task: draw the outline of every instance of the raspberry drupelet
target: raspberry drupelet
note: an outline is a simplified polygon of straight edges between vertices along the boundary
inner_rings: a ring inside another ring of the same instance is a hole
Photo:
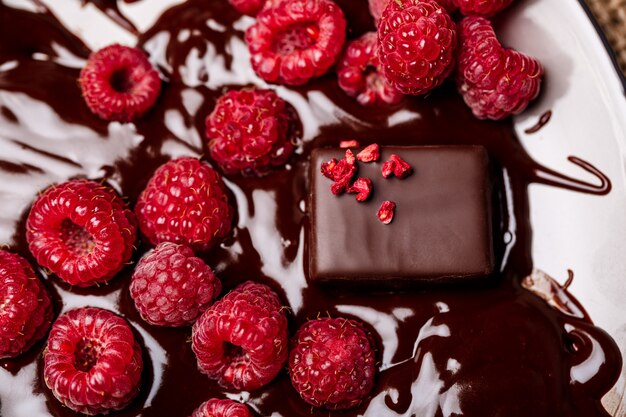
[[[69,284],[84,287],[107,281],[120,271],[130,259],[136,237],[136,223],[134,215],[112,188],[95,182],[81,179],[69,181],[49,188],[35,201],[29,213],[26,225],[26,235],[30,251],[41,266],[48,269]]]
[[[456,26],[446,11],[435,0],[395,0],[389,2],[378,23],[380,65],[384,76],[391,85],[404,94],[422,95],[428,92],[440,85],[450,74],[454,68],[457,39]]]
[[[0,249],[0,359],[16,357],[31,348],[33,344],[43,338],[50,327],[53,311],[50,295],[27,261],[19,255]]]
[[[174,327],[189,325],[193,323],[201,313],[207,309],[221,290],[221,283],[210,268],[199,258],[195,257],[191,249],[185,246],[169,242],[162,242],[153,251],[140,259],[133,274],[130,286],[130,293],[137,309],[144,320],[153,325]]]
[[[192,333],[192,348],[196,356],[200,371],[224,387],[240,390],[253,390],[261,387],[272,381],[283,367],[287,359],[288,351],[288,332],[286,315],[278,296],[267,286],[247,281],[229,293],[204,312],[194,325]]]
[[[272,168],[284,165],[293,153],[296,125],[299,123],[295,112],[287,103],[270,90],[252,89],[232,90],[219,98],[212,113],[206,118],[206,134],[211,157],[227,174],[262,175],[266,173]]]
[[[86,307],[69,311],[61,316],[53,323],[43,357],[43,375],[45,383],[59,401],[69,408],[77,412],[89,415],[104,414],[124,408],[139,392],[143,365],[141,348],[135,339],[132,329],[125,319],[109,311],[98,308]]]
[[[233,211],[229,204],[224,183],[220,175],[208,165],[195,158],[183,157],[169,161],[156,170],[138,199],[135,210],[141,231],[153,245],[168,241],[187,245],[196,251],[208,249],[231,231]]]
[[[466,17],[459,23],[460,41],[459,61],[456,76],[457,87],[464,100],[477,118],[499,120],[509,116],[521,113],[528,105],[539,94],[543,72],[543,68],[540,62],[534,58],[511,49],[503,48],[497,38],[491,24],[487,19],[480,17]]]
[[[262,9],[266,2],[266,0],[227,0],[236,10],[245,15],[254,16]]]
[[[191,417],[252,417],[252,415],[247,407],[243,404],[227,399],[211,399],[201,404],[192,414]]]
[[[298,331],[292,341],[289,362],[289,372],[294,388],[307,403],[317,407],[324,407],[330,410],[348,409],[359,405],[372,389],[376,370],[375,365],[376,361],[373,340],[363,324],[356,320],[343,318],[322,318],[306,322]]]
[[[476,15],[486,17],[490,17],[498,13],[510,5],[514,0],[453,0],[456,4],[463,15]]]
[[[325,74],[336,61],[342,49],[345,39],[346,21],[342,11],[335,3],[329,0],[280,0],[265,8],[258,14],[256,23],[246,30],[246,40],[251,56],[251,64],[258,76],[268,82],[292,85],[301,85],[313,78]]]
[[[155,102],[159,95],[161,87],[161,80],[158,71],[152,67],[144,52],[136,48],[113,44],[92,53],[80,74],[79,82],[85,100],[91,111],[106,120],[128,122],[141,117]]]
[[[379,19],[388,3],[396,0],[369,0],[369,7],[370,13],[377,23]],[[436,0],[438,4],[442,7],[449,13],[451,13],[455,11],[457,7],[455,4],[456,0]]]
[[[361,105],[367,106],[379,103],[395,104],[402,99],[403,95],[388,83],[379,71],[378,42],[377,34],[373,32],[367,32],[359,38],[349,43],[339,64],[337,72],[339,86],[349,95],[356,98]]]

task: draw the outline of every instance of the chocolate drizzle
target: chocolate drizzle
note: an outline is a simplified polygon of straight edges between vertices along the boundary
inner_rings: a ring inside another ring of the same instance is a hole
[[[536,124],[533,126],[524,130],[525,134],[532,134],[537,132],[541,130],[550,120],[552,116],[552,112],[553,111],[549,110],[542,114]]]
[[[601,180],[599,185],[572,178],[539,165],[530,158],[515,137],[510,122],[482,122],[475,119],[449,83],[425,97],[408,99],[394,107],[362,108],[340,91],[332,74],[297,89],[278,87],[277,92],[297,109],[303,124],[303,140],[289,168],[259,179],[226,178],[238,215],[233,235],[215,250],[202,255],[218,274],[227,289],[251,278],[273,286],[292,310],[291,329],[320,314],[357,316],[370,324],[379,345],[380,372],[370,398],[359,407],[341,415],[376,417],[415,416],[599,417],[608,415],[598,401],[616,380],[621,366],[621,354],[612,339],[582,314],[568,314],[522,286],[532,269],[527,187],[532,181],[600,196],[610,191],[610,180],[594,166],[575,157],[569,159]],[[138,45],[146,50],[167,79],[157,105],[136,124],[107,123],[88,112],[75,80],[89,49],[43,8],[33,13],[0,5],[0,143],[4,162],[0,166],[1,218],[0,233],[4,242],[32,261],[25,242],[24,218],[37,193],[51,183],[73,177],[105,178],[133,203],[155,169],[172,156],[203,154],[204,119],[224,90],[234,86],[260,84],[249,68],[241,28],[245,21],[224,1],[190,0],[165,12],[152,28],[138,37]],[[482,144],[500,167],[498,176],[514,211],[505,211],[497,230],[496,253],[501,254],[500,274],[485,282],[464,287],[442,287],[426,291],[381,293],[307,285],[306,260],[308,154],[315,147],[337,145],[340,140],[355,138],[363,144],[399,145]],[[81,289],[70,288],[53,276],[46,277],[60,311],[89,304],[117,311],[130,321],[144,345],[147,367],[140,397],[115,416],[184,417],[208,397],[227,397],[244,400],[261,416],[329,416],[326,410],[311,409],[296,394],[285,371],[270,385],[251,394],[225,391],[199,373],[189,343],[190,329],[165,329],[149,326],[140,319],[127,292],[131,266],[105,287]],[[55,400],[41,379],[40,344],[20,359],[0,363],[18,378],[0,369],[0,381],[21,395],[20,409],[48,410],[42,415],[75,416]],[[350,38],[373,28],[365,2],[358,8],[349,0],[339,1],[350,22]],[[557,284],[559,304],[573,306],[579,304]],[[15,417],[14,397],[2,397],[3,413]],[[140,245],[135,260],[148,248]]]

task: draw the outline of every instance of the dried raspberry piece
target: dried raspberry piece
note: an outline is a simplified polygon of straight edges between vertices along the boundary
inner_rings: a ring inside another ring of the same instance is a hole
[[[26,226],[29,249],[40,265],[50,270],[68,284],[85,287],[106,281],[114,277],[130,259],[136,237],[136,221],[134,215],[112,188],[92,181],[84,180],[73,180],[48,188],[33,204],[28,217]]]
[[[53,314],[52,304],[50,296],[43,284],[35,274],[29,263],[23,257],[0,249],[0,359],[16,357],[31,348],[33,344],[43,338],[50,326]]]
[[[252,415],[247,407],[243,404],[227,399],[210,399],[199,406],[190,417],[252,417]]]
[[[395,163],[393,160],[389,160],[384,162],[382,167],[381,170],[383,177],[386,178],[390,177],[394,172],[395,167]]]
[[[154,325],[175,327],[189,325],[193,323],[201,313],[207,309],[221,290],[221,283],[209,266],[205,264],[203,260],[194,256],[192,250],[185,246],[169,242],[162,242],[154,250],[140,259],[132,276],[130,287],[130,294],[142,318],[147,322]]]
[[[220,175],[208,165],[194,158],[182,157],[168,162],[157,169],[138,199],[135,209],[141,231],[153,245],[167,241],[184,244],[195,250],[206,250],[230,232],[232,224],[233,211],[228,201],[225,186]]]
[[[322,318],[309,321],[300,328],[292,341],[292,347],[289,360],[289,372],[293,386],[307,403],[332,410],[346,409],[358,406],[373,388],[376,366],[373,339],[360,321],[342,318]]]
[[[253,390],[265,385],[275,378],[282,368],[287,358],[288,333],[285,312],[277,295],[267,286],[251,282],[245,282],[205,311],[192,328],[192,349],[196,355],[200,371],[224,387],[240,390]]]
[[[359,161],[366,163],[379,161],[380,155],[380,150],[378,144],[371,144],[366,147],[357,154],[356,157]]]
[[[246,40],[251,56],[252,67],[257,74],[266,81],[291,85],[303,85],[312,78],[325,74],[335,62],[343,46],[345,39],[346,22],[342,11],[334,2],[327,0],[281,0],[271,7],[263,9],[258,15],[256,23],[246,30]]]
[[[382,223],[387,224],[391,223],[393,219],[395,211],[396,205],[393,201],[385,200],[381,205],[378,212],[378,217]]]
[[[457,41],[456,26],[446,11],[433,0],[395,0],[389,2],[380,19],[378,27],[380,50],[380,61],[383,74],[389,83],[402,93],[418,95],[427,93],[442,83],[454,69],[454,57]]]
[[[390,159],[393,163],[393,172],[395,176],[401,179],[405,178],[412,173],[412,168],[409,164],[396,154],[391,154]]]
[[[229,3],[240,13],[250,16],[254,16],[262,9],[266,2],[266,0],[228,0]]]
[[[144,52],[136,48],[113,44],[91,54],[85,66],[81,71],[79,81],[85,100],[91,111],[104,119],[124,122],[128,122],[140,117],[154,104],[160,94],[161,82],[158,71],[152,67]]]
[[[212,113],[206,118],[206,135],[211,156],[220,166],[225,173],[230,174],[256,175],[260,176],[269,172],[272,168],[284,165],[292,155],[294,147],[292,143],[294,139],[297,121],[297,116],[292,108],[273,91],[258,89],[231,90],[219,98]]]
[[[360,177],[348,188],[347,193],[356,194],[356,201],[362,202],[368,199],[370,195],[373,188],[372,181],[368,178]]]
[[[52,326],[46,348],[43,355],[44,381],[57,399],[65,406],[80,413],[91,415],[102,414],[121,409],[128,405],[139,392],[141,375],[143,365],[141,348],[135,339],[131,327],[125,319],[109,311],[98,308],[89,307],[71,310],[58,318]]]
[[[461,45],[459,53],[459,63],[456,76],[457,87],[467,105],[471,108],[474,115],[480,119],[499,120],[512,115],[521,113],[528,105],[539,94],[543,69],[541,63],[534,58],[511,49],[503,48],[497,38],[491,24],[487,19],[480,17],[467,17],[460,22],[459,27]]]
[[[356,163],[356,159],[353,153],[350,149],[347,149],[345,153],[345,158],[348,163],[349,164],[353,165]]]
[[[514,0],[454,0],[462,14],[467,16],[472,15],[477,15],[485,17],[490,17],[501,11],[510,5]]]
[[[379,71],[378,38],[376,32],[369,32],[349,43],[339,63],[337,72],[339,86],[349,95],[356,98],[361,105],[368,106],[380,103],[394,104],[402,100],[403,95],[389,84]]]
[[[359,142],[356,140],[344,140],[339,142],[339,148],[346,148],[357,147],[359,146]]]
[[[332,180],[334,180],[334,175],[333,173],[336,166],[337,166],[338,162],[336,158],[332,158],[331,160],[327,162],[323,162],[321,166],[321,173],[326,177]]]
[[[354,163],[351,163],[345,158],[338,162],[333,171],[333,178],[334,184],[331,185],[331,192],[335,195],[339,195],[346,191],[347,188],[357,171],[357,168]]]

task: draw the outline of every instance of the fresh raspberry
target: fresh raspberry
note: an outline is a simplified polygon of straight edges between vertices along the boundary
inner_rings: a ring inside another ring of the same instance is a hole
[[[70,284],[85,287],[107,281],[120,271],[130,259],[136,237],[136,222],[133,214],[112,188],[92,181],[84,180],[73,180],[49,188],[34,203],[29,213],[26,226],[27,230],[26,235],[30,250],[40,265],[48,269]]]
[[[334,63],[342,49],[345,39],[346,21],[342,11],[335,3],[329,0],[283,0],[276,3],[274,7],[266,8],[258,14],[256,23],[246,30],[246,40],[251,56],[252,67],[258,75],[266,81],[291,85],[303,85],[312,78],[325,74]]]
[[[374,162],[378,161],[380,157],[380,150],[378,144],[371,144],[366,147],[357,154],[356,158],[360,161],[365,163]]]
[[[389,159],[389,160],[384,163],[382,169],[382,175],[386,178],[390,177],[392,174],[397,177],[401,179],[408,177],[412,172],[412,168],[409,164],[396,154],[392,154]]]
[[[211,156],[227,174],[240,173],[246,175],[261,175],[267,172],[273,167],[284,165],[292,154],[296,114],[287,104],[271,90],[245,89],[237,91],[231,91],[219,98],[213,111],[206,119],[206,135]]]
[[[378,217],[381,222],[385,224],[389,224],[392,222],[395,212],[396,205],[394,202],[386,200],[381,205],[378,212]]]
[[[487,19],[480,17],[467,17],[460,22],[459,27],[461,44],[456,79],[458,89],[467,104],[477,118],[499,120],[512,115],[521,113],[528,105],[539,94],[543,69],[539,61],[531,57],[511,49],[504,49],[497,39],[491,24]]]
[[[346,149],[346,148],[357,147],[359,146],[359,142],[356,140],[343,140],[339,142],[339,148]]]
[[[143,365],[141,348],[135,339],[130,325],[121,317],[109,311],[92,307],[71,310],[59,317],[53,324],[43,357],[45,383],[59,401],[69,408],[83,414],[94,415],[122,409],[138,394]]]
[[[267,286],[251,282],[245,282],[205,311],[194,325],[192,333],[192,348],[196,355],[199,369],[210,378],[217,380],[221,386],[241,390],[253,390],[263,386],[272,381],[286,362],[288,351],[288,339],[287,318],[278,296]]]
[[[391,0],[369,0],[369,8],[370,12],[376,23],[378,22],[386,6]],[[455,0],[436,0],[438,4],[446,10],[450,14],[455,11],[457,7],[454,3]]]
[[[190,417],[252,417],[252,415],[247,407],[243,404],[227,399],[210,399],[199,406]]]
[[[309,321],[300,328],[293,339],[289,361],[289,372],[293,386],[305,401],[317,407],[324,407],[331,410],[347,409],[357,406],[372,389],[375,375],[375,357],[373,341],[363,325],[359,321],[342,318],[322,318]]]
[[[472,15],[477,15],[485,17],[490,17],[501,11],[510,5],[514,0],[453,0],[457,5],[462,14],[467,16]]]
[[[144,320],[153,325],[174,327],[189,325],[193,323],[201,313],[207,309],[221,290],[221,283],[210,268],[199,258],[195,257],[193,252],[188,247],[170,242],[162,242],[153,251],[142,258],[138,263],[133,274],[130,286],[130,293],[141,316]]]
[[[338,66],[338,82],[340,87],[349,95],[356,98],[361,105],[368,106],[378,103],[384,103],[393,104],[401,101],[403,95],[389,84],[379,71],[378,38],[376,32],[369,32],[349,43]]]
[[[385,9],[378,25],[380,48],[380,60],[383,74],[389,83],[402,93],[418,95],[427,93],[441,84],[454,68],[454,56],[457,43],[456,26],[446,11],[433,0],[393,0]]]
[[[158,71],[152,67],[143,51],[114,43],[91,54],[85,66],[81,71],[79,81],[85,100],[91,111],[106,120],[128,122],[140,117],[154,104],[160,94],[161,82]]]
[[[228,0],[231,5],[240,13],[250,16],[255,16],[262,8],[265,4],[267,0]]]
[[[372,191],[373,187],[371,179],[362,177],[360,177],[347,189],[348,193],[357,194],[355,198],[360,202],[366,201],[369,197]]]
[[[230,231],[233,215],[221,176],[209,166],[195,158],[183,157],[168,162],[158,168],[139,197],[135,210],[141,231],[153,245],[167,241],[188,245],[195,250],[207,250]]]
[[[53,313],[51,300],[48,292],[41,282],[36,276],[32,268],[26,260],[20,256],[0,249],[0,358],[15,357],[26,351],[36,342],[44,337],[49,328]]]

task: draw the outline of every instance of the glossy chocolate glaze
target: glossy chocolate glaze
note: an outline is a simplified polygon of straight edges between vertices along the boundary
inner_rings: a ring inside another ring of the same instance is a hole
[[[611,183],[599,170],[577,157],[569,160],[600,178],[598,186],[559,174],[532,161],[515,138],[510,122],[494,123],[475,120],[449,83],[425,97],[408,99],[395,107],[362,108],[337,88],[335,76],[329,75],[300,89],[277,88],[278,93],[296,108],[304,125],[303,139],[289,168],[260,179],[226,178],[239,214],[233,234],[219,247],[203,255],[229,289],[250,278],[273,286],[292,310],[291,329],[317,315],[355,315],[369,324],[379,345],[379,372],[372,395],[358,408],[333,415],[378,417],[419,416],[595,417],[608,415],[598,401],[616,380],[622,362],[612,338],[592,324],[581,308],[560,309],[525,288],[523,278],[531,272],[531,226],[528,219],[527,184],[537,182],[594,194],[607,194]],[[190,0],[167,11],[151,29],[139,37],[138,45],[150,53],[167,80],[156,106],[136,124],[107,123],[88,112],[75,81],[89,49],[40,5],[31,13],[0,4],[0,182],[3,209],[0,230],[6,244],[32,261],[25,242],[24,221],[29,205],[48,184],[76,176],[106,179],[133,203],[155,168],[172,156],[202,154],[203,121],[219,95],[230,86],[261,84],[249,67],[242,37],[246,22],[223,1]],[[478,285],[392,293],[360,292],[353,288],[330,289],[306,284],[307,190],[308,155],[314,147],[335,146],[340,140],[355,138],[366,143],[403,145],[482,144],[502,168],[500,174],[508,205],[495,238],[501,271],[495,279]],[[246,401],[259,416],[329,416],[329,412],[308,407],[293,390],[285,371],[267,387],[251,393],[226,392],[198,372],[189,341],[190,329],[161,329],[144,324],[132,306],[128,291],[131,265],[106,286],[88,289],[71,288],[41,271],[54,295],[58,311],[89,304],[117,311],[130,321],[145,347],[146,367],[142,392],[133,404],[115,416],[183,417],[208,398],[225,396]],[[41,380],[41,343],[19,359],[1,361],[0,384],[11,386],[11,395],[1,397],[3,417],[40,415],[67,416],[76,415],[59,405]],[[365,2],[339,1],[350,22],[350,38],[372,28]],[[554,285],[554,294],[563,306],[579,306],[567,292]],[[148,249],[140,244],[135,259]]]

